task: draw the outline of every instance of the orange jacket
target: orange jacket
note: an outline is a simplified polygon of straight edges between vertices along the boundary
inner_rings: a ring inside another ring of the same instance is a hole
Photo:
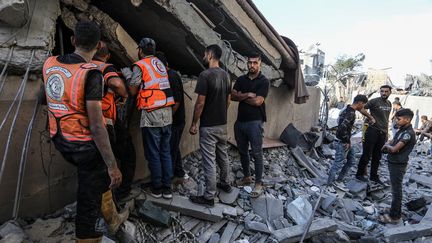
[[[107,123],[110,123],[109,119],[110,120],[114,123],[115,123],[116,117],[116,109],[115,98],[115,94],[113,90],[109,88],[107,88],[103,98],[102,101],[102,110]],[[101,62],[96,60],[92,60],[92,64],[93,63],[97,65],[99,70],[102,72],[105,86],[108,87],[108,79],[112,77],[119,77],[119,75],[115,72],[109,72],[105,74],[105,69],[108,67],[112,66],[112,64]]]
[[[88,72],[97,68],[95,64],[90,63],[68,64],[64,64],[57,61],[57,56],[49,57],[45,62],[43,68],[43,75],[47,101],[50,132],[51,138],[58,133],[63,136],[65,140],[76,142],[84,142],[93,140],[89,126],[89,121],[85,104],[85,82]]]
[[[153,56],[149,56],[135,63],[141,69],[142,73],[142,79],[141,88],[137,97],[137,108],[140,110],[145,109],[143,110],[152,111],[164,107],[171,106],[175,104],[172,91],[170,87],[167,71],[164,65],[158,58]]]

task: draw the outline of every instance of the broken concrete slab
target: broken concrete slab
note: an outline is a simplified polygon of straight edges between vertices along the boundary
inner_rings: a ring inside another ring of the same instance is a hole
[[[338,224],[338,229],[342,230],[343,231],[351,238],[349,239],[358,239],[365,235],[367,233],[360,228],[350,224],[340,221],[336,221],[337,226]]]
[[[418,238],[432,235],[432,224],[428,223],[420,223],[420,224],[401,226],[397,227],[387,228],[384,232],[384,236],[388,241],[389,242],[395,242],[411,240]]]
[[[216,233],[214,233],[210,238],[208,241],[208,243],[216,243],[220,242],[220,236],[221,238],[220,234]]]
[[[151,197],[152,196],[148,195],[147,200],[149,200],[155,204],[165,209],[179,212],[185,215],[195,217],[201,219],[210,221],[215,222],[222,220],[223,216],[223,212],[228,208],[230,208],[230,206],[218,203],[216,203],[214,207],[207,207],[200,205],[192,203],[188,198],[176,195],[170,200],[159,198],[159,199]],[[236,212],[235,207],[234,210],[228,210],[231,212]]]
[[[302,196],[300,196],[290,203],[286,205],[286,213],[296,224],[301,225],[306,224],[313,212],[312,211],[312,206],[306,198]]]
[[[424,217],[422,218],[421,223],[427,223],[432,224],[432,204],[430,204],[426,213]]]
[[[235,241],[241,234],[244,229],[244,225],[243,224],[239,224],[241,225],[238,225],[234,231],[234,233],[233,233],[229,242]]]
[[[23,230],[16,221],[11,220],[3,224],[0,228],[0,242],[23,242],[27,237],[24,231]]]
[[[261,195],[260,197],[256,198],[251,198],[251,201],[253,212],[261,217],[262,219],[267,220],[270,222],[274,220],[279,218],[283,213],[283,201],[279,199],[272,197],[268,195]]]
[[[223,220],[216,223],[211,226],[202,234],[197,238],[198,242],[206,242],[210,239],[212,235],[221,229],[227,222],[227,220]]]
[[[26,23],[29,19],[29,12],[27,8],[28,4],[27,0],[4,0],[0,2],[0,22],[3,22],[11,26],[16,27],[21,27],[26,24]]]
[[[356,179],[351,179],[346,185],[349,190],[349,191],[355,198],[359,198],[363,200],[367,195],[366,196],[367,186],[368,186],[366,182],[362,182]]]
[[[409,180],[417,182],[417,183],[427,187],[432,188],[432,177],[428,176],[421,175],[419,174],[412,174]]]
[[[38,218],[31,226],[24,228],[25,231],[29,237],[33,240],[38,241],[42,241],[50,236],[59,229],[63,226],[64,220],[64,219],[60,217],[60,218],[47,219],[45,220]]]
[[[294,147],[296,148],[291,148],[292,155],[293,155],[298,163],[305,168],[314,176],[318,178],[324,178],[324,176],[323,172],[319,170],[309,161],[308,157],[304,154],[303,150],[299,147]]]
[[[156,206],[151,202],[147,200],[137,200],[136,202],[137,212],[139,217],[145,222],[147,222],[159,227],[169,227],[171,223],[171,216],[168,211],[161,209],[162,208]]]
[[[229,242],[237,226],[238,225],[230,221],[225,228],[223,232],[221,237],[220,238],[220,242]]]
[[[228,193],[221,190],[220,191],[218,196],[220,201],[223,203],[228,204],[233,204],[237,198],[240,192],[240,189],[236,187],[233,187],[231,192]]]
[[[246,221],[245,224],[245,229],[257,232],[266,233],[270,233],[270,231],[267,225],[263,223],[255,221]]]
[[[305,230],[304,225],[298,225],[290,227],[284,229],[273,231],[272,233],[279,243],[280,242],[285,243],[298,242],[301,238],[304,231]],[[338,227],[334,220],[326,219],[318,219],[313,221],[311,225],[308,233],[304,239],[308,239],[313,236],[321,234],[325,232],[329,232],[336,231]]]

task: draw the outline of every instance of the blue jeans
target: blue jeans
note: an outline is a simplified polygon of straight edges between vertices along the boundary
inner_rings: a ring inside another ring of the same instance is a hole
[[[354,157],[354,152],[352,147],[345,148],[345,144],[338,142],[336,146],[336,150],[335,159],[330,169],[327,183],[330,184],[335,180],[336,175],[340,170],[337,180],[342,180],[348,171],[349,169],[354,163],[355,158]],[[346,162],[343,166],[343,164],[346,159]]]
[[[234,126],[235,138],[239,152],[244,176],[246,177],[250,176],[250,169],[249,142],[252,150],[252,155],[254,159],[255,171],[255,182],[262,182],[263,164],[263,151],[262,147],[263,141],[263,132],[262,121],[258,120],[259,121],[239,122],[237,121]]]
[[[142,134],[144,149],[144,153],[145,157],[148,162],[148,166],[150,170],[151,174],[151,180],[153,188],[158,189],[162,187],[171,188],[172,167],[172,163],[170,151],[170,147],[171,125],[162,127],[142,127]]]

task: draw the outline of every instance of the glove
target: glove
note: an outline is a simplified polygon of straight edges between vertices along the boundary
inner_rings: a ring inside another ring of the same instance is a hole
[[[126,80],[130,80],[132,76],[132,72],[130,68],[126,67],[125,68],[121,68],[121,71]]]

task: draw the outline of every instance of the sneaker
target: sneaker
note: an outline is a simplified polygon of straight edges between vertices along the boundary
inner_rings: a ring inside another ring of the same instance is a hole
[[[214,200],[215,199],[207,199],[203,196],[190,196],[189,198],[191,202],[198,204],[199,204],[207,206],[213,207],[215,203]]]
[[[358,175],[356,175],[356,179],[363,182],[368,182],[368,179],[366,177]]]
[[[155,198],[161,198],[162,196],[162,189],[160,188],[152,188],[151,191],[151,196],[153,196]]]
[[[228,193],[232,192],[232,188],[229,184],[221,183],[217,183],[217,188],[218,188],[227,193]]]
[[[382,186],[385,186],[385,183],[383,182],[378,178],[371,178],[370,180],[373,182]]]
[[[171,190],[171,188],[164,188],[162,194],[163,198],[168,199],[172,199],[173,197]]]

